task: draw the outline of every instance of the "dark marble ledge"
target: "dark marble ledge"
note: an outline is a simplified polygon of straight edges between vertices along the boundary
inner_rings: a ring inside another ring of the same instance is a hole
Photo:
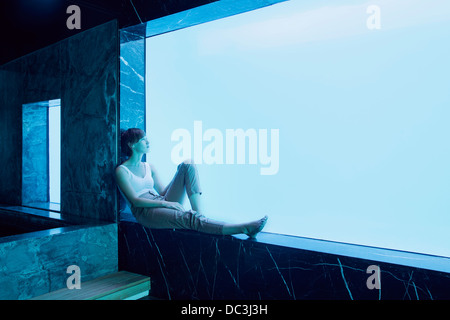
[[[45,221],[45,224],[48,224],[47,228],[43,230],[33,231],[2,237],[0,237],[0,244],[3,243],[27,240],[27,239],[47,237],[47,236],[73,232],[80,229],[93,228],[110,224],[116,224],[111,222],[107,222],[97,221],[90,219],[73,216],[69,216],[51,211],[26,207],[18,206],[0,205],[0,216],[5,215],[12,217],[16,216],[25,221],[29,220],[29,223],[34,224],[33,221]]]
[[[445,257],[418,253],[375,247],[317,239],[279,234],[264,232],[258,234],[256,239],[250,239],[245,235],[222,236],[225,237],[230,237],[234,240],[249,242],[256,244],[269,245],[297,249],[350,257],[405,266],[450,273],[450,257]],[[130,211],[126,210],[120,214],[120,221],[132,222],[137,223]],[[198,236],[219,237],[202,233]],[[193,232],[182,230],[173,230],[173,232]]]
[[[43,238],[51,235],[55,235],[65,233],[69,233],[81,229],[93,228],[99,226],[100,225],[81,225],[65,227],[60,227],[43,230],[14,235],[3,237],[0,238],[0,244],[3,243],[20,241],[35,238]],[[114,224],[113,222],[108,224]]]
[[[292,248],[331,254],[394,264],[449,273],[450,273],[450,258],[441,256],[432,255],[375,247],[310,238],[263,232],[261,232],[255,240],[248,240],[247,236],[243,235],[234,235],[233,238],[249,241],[254,241],[259,243]]]
[[[49,210],[32,208],[28,207],[20,206],[4,205],[0,204],[0,211],[6,211],[12,213],[20,213],[32,215],[45,220],[50,220],[59,222],[63,225],[96,225],[101,224],[107,222],[101,222],[91,219],[57,212]]]

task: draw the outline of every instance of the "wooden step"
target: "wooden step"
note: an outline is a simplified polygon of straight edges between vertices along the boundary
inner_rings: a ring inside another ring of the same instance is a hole
[[[125,271],[121,271],[116,273],[108,275],[85,282],[81,282],[81,289],[71,289],[65,288],[38,296],[31,299],[32,300],[123,300],[127,299],[132,300],[148,295],[150,288],[150,279],[149,277]]]

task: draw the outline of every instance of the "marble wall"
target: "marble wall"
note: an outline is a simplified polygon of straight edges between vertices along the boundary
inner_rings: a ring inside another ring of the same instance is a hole
[[[2,178],[0,182],[0,203],[15,205],[22,205],[22,105],[30,103],[61,98],[61,211],[68,214],[95,219],[101,221],[116,221],[117,204],[116,187],[113,174],[118,158],[117,144],[119,81],[119,35],[116,21],[112,21],[95,28],[88,30],[0,67],[0,162],[9,165],[0,167]]]
[[[125,29],[120,31],[120,118],[120,128],[124,130],[131,128],[140,128],[145,130],[145,39],[145,25],[143,24],[131,28]]]
[[[49,202],[49,170],[48,147],[48,105],[38,103],[34,104],[24,104],[22,115],[22,194],[22,204],[26,205],[33,203],[44,203]]]
[[[22,169],[22,128],[21,124],[22,118],[22,106],[24,93],[23,78],[23,72],[22,74],[23,65],[21,60],[17,60],[0,67],[0,161],[3,165],[0,168],[0,202],[11,204],[21,204],[21,198],[22,194],[21,189],[22,177],[21,173]]]
[[[0,238],[0,300],[9,299],[7,300],[27,299],[66,287],[66,282],[71,273],[67,274],[67,268],[71,265],[76,265],[80,268],[81,284],[86,281],[112,273],[117,272],[117,224],[112,223],[94,226],[73,226],[35,232],[16,236]]]
[[[120,31],[120,124],[119,124],[121,132],[130,128],[139,128],[146,131],[145,117],[146,113],[145,107],[146,105],[145,90],[145,24],[141,24]],[[127,205],[121,194],[117,190],[117,196],[119,200],[119,211],[129,210]],[[122,152],[119,137],[118,144],[119,156],[119,164],[127,159],[126,153]],[[145,154],[143,159],[146,159]]]
[[[225,236],[213,236],[189,231],[148,229],[133,221],[132,217],[119,222],[119,269],[135,272],[150,276],[152,281],[152,295],[163,299],[214,300],[224,299],[237,300],[246,299],[287,300],[324,299],[353,300],[433,300],[450,298],[450,273],[379,261],[359,258],[341,254],[334,254],[298,248],[261,241],[245,240],[237,237]],[[380,289],[368,289],[367,282],[369,275],[366,268],[374,264],[380,268],[379,277]],[[396,255],[395,251],[386,250],[386,254]]]
[[[11,62],[0,67],[0,162],[5,165],[0,166],[0,203],[15,206],[34,200],[43,200],[43,194],[48,192],[48,173],[44,174],[48,167],[48,160],[45,155],[33,154],[47,152],[47,143],[45,126],[47,109],[32,108],[22,114],[24,105],[57,99],[61,99],[61,214],[65,221],[79,221],[69,226],[49,229],[0,238],[0,299],[26,299],[65,287],[68,275],[66,271],[68,266],[77,265],[81,268],[81,282],[117,271],[117,205],[116,186],[113,173],[118,159],[117,140],[118,126],[119,72],[119,40],[117,22],[111,21]],[[17,221],[22,221],[26,231],[33,228],[28,213],[18,211]],[[22,177],[36,180],[34,186],[28,183],[22,184]],[[0,212],[3,222],[6,217],[5,212]],[[35,113],[45,110],[39,117]],[[30,148],[36,142],[36,148]],[[7,232],[11,231],[7,224]]]
[[[118,158],[117,148],[119,76],[119,45],[118,30],[116,21],[112,21],[65,40],[61,46],[61,54],[60,67],[62,71],[61,88],[61,211],[77,215],[105,221],[116,221],[117,203],[114,171]]]

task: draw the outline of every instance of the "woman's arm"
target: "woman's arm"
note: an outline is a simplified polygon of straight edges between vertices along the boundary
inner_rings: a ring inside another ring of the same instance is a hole
[[[149,163],[151,169],[152,177],[154,181],[154,187],[157,192],[161,195],[164,196],[166,193],[168,188],[168,184],[165,188],[164,185],[162,183],[158,174],[155,167],[151,164]]]
[[[174,209],[184,211],[182,205],[177,202],[173,202],[160,200],[154,200],[142,198],[138,198],[129,180],[129,174],[124,168],[117,167],[115,172],[118,185],[124,195],[130,202],[133,206],[138,207],[143,207],[152,208],[161,207]]]

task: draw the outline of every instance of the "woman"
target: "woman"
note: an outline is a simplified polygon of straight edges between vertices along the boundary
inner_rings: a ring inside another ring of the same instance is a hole
[[[122,150],[125,150],[129,158],[116,168],[116,178],[119,188],[137,221],[148,228],[164,228],[187,229],[213,234],[225,235],[240,234],[245,234],[252,238],[263,229],[267,220],[267,216],[255,221],[239,224],[228,224],[203,217],[202,200],[202,192],[200,187],[198,173],[195,165],[189,161],[185,161],[179,165],[173,180],[164,188],[153,165],[141,161],[144,154],[149,153],[149,142],[143,130],[132,128],[123,132],[121,136]],[[192,208],[186,211],[180,203],[186,191]]]

